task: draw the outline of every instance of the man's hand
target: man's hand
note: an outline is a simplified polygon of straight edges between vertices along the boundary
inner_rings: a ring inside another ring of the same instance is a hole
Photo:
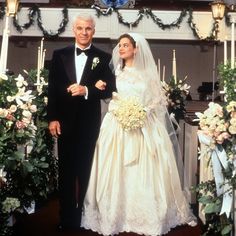
[[[72,96],[85,96],[86,94],[86,90],[85,86],[80,85],[76,83],[75,83],[71,85],[67,88],[67,90],[70,94],[71,93]]]
[[[59,121],[51,121],[49,124],[49,130],[52,136],[57,138],[61,133],[61,130]]]
[[[107,83],[101,80],[100,80],[96,82],[95,87],[99,89],[100,90],[105,90],[106,84]]]

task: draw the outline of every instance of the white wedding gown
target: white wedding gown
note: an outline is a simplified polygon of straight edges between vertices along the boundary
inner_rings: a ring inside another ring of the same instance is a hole
[[[85,198],[81,226],[87,229],[90,229],[104,235],[113,235],[122,232],[133,232],[138,234],[151,235],[160,235],[165,234],[173,228],[179,225],[188,223],[195,219],[183,194],[181,187],[174,155],[172,149],[172,145],[167,132],[163,124],[159,121],[157,112],[150,111],[144,126],[140,129],[133,131],[124,131],[111,112],[116,103],[112,100],[109,105],[108,112],[104,117],[95,151],[88,190]],[[117,78],[117,85],[118,93],[120,97],[134,96],[139,98],[142,103],[146,106],[150,100],[149,95],[150,88],[144,79],[138,78],[132,68],[126,68]]]

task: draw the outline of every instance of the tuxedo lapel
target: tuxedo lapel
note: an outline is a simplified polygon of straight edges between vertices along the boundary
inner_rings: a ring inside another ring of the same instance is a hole
[[[76,78],[75,61],[75,49],[74,47],[70,47],[64,55],[62,55],[62,59],[65,65],[66,72],[69,79],[72,83],[76,83]]]
[[[94,47],[95,46],[91,45],[90,52],[88,53],[88,57],[86,62],[84,70],[82,75],[80,84],[82,85],[86,84],[87,79],[88,79],[90,74],[92,71],[92,62],[95,56],[95,52]]]
[[[92,55],[88,55],[88,57],[85,65],[84,70],[82,75],[80,84],[83,85],[84,85],[89,77],[90,72],[91,74],[91,69],[93,57]]]

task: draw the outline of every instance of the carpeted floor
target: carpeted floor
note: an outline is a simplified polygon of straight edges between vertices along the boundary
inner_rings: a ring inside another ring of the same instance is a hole
[[[57,198],[52,198],[51,200],[33,214],[22,216],[17,221],[14,227],[15,227],[14,236],[21,236],[19,235],[26,236],[79,236],[77,235],[86,236],[98,236],[98,234],[91,231],[86,231],[82,233],[73,231],[62,232],[58,232],[56,228],[58,221],[58,202]],[[176,228],[169,232],[166,236],[200,236],[200,226],[193,227],[187,226],[180,226]],[[135,233],[123,233],[119,236],[135,236]]]

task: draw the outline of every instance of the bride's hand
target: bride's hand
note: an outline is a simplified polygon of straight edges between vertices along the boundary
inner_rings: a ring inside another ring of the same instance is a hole
[[[106,84],[107,83],[101,80],[100,80],[96,82],[95,87],[99,89],[100,90],[105,90]]]

